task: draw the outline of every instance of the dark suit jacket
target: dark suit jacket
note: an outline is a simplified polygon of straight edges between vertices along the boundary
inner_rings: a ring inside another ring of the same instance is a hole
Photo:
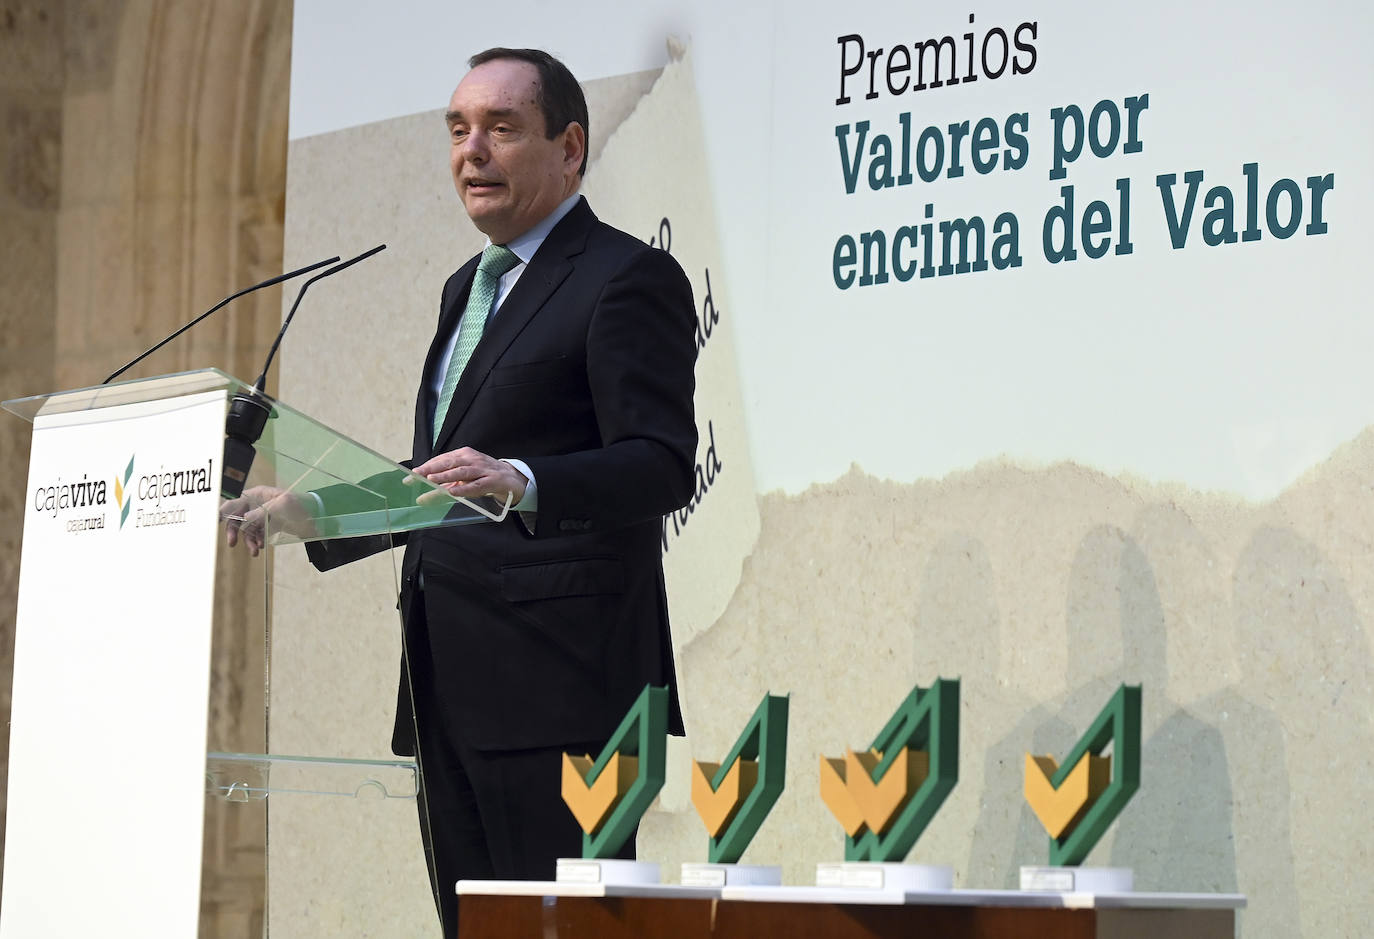
[[[401,602],[412,659],[427,655],[437,680],[428,695],[464,740],[478,748],[525,748],[606,739],[647,682],[673,687],[671,729],[681,734],[661,559],[661,516],[685,504],[692,494],[696,437],[693,412],[695,316],[689,281],[672,257],[598,221],[583,198],[552,230],[488,325],[455,390],[438,442],[431,443],[432,396],[427,384],[465,306],[479,258],[473,258],[448,279],[443,291],[438,328],[423,371],[416,408],[413,465],[460,446],[528,462],[538,484],[538,512],[532,534],[513,511],[504,522],[450,527],[411,533],[406,540]],[[315,566],[326,570],[381,547],[326,541],[308,547]],[[414,753],[404,663],[394,742],[397,753]],[[429,628],[419,633],[410,627],[424,618]],[[423,581],[424,617],[416,607]]]

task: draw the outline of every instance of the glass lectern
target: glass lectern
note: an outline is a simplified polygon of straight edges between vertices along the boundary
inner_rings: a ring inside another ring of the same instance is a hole
[[[59,909],[61,934],[190,935],[200,900],[200,851],[250,851],[267,860],[269,917],[309,917],[319,934],[412,934],[433,924],[416,819],[417,766],[388,752],[402,640],[395,610],[398,556],[390,550],[323,576],[310,569],[300,548],[277,548],[316,539],[369,538],[388,548],[419,528],[501,521],[509,507],[494,500],[461,500],[281,402],[259,395],[267,414],[239,500],[222,497],[225,416],[235,395],[254,394],[247,384],[216,370],[203,370],[4,402],[4,408],[34,424],[20,582],[10,767],[9,831],[0,937],[45,935]],[[71,905],[74,875],[87,874],[104,893],[82,901],[92,918]],[[235,838],[236,811],[259,812],[258,833]],[[227,549],[225,518],[239,530],[240,550]],[[339,831],[355,835],[341,852]]]

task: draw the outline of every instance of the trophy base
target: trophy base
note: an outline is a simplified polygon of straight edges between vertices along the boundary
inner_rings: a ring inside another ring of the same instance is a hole
[[[660,869],[658,863],[615,859],[559,858],[556,865],[556,878],[557,883],[615,885],[656,884],[660,883]]]
[[[869,862],[822,862],[817,864],[816,886],[826,888],[902,890],[916,892],[951,890],[953,885],[953,868],[943,865],[917,865]]]
[[[681,867],[681,885],[686,886],[709,887],[740,886],[781,886],[781,867],[773,865],[752,865],[684,862]]]
[[[1128,868],[1061,867],[1049,866],[1022,866],[1020,870],[1020,889],[1024,891],[1044,891],[1048,892],[1110,894],[1133,892],[1133,871]]]

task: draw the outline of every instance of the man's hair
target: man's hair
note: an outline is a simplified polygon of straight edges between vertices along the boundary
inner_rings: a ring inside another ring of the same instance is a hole
[[[588,107],[580,84],[564,64],[548,53],[537,49],[495,47],[475,54],[468,61],[469,68],[473,68],[491,61],[505,59],[522,61],[535,66],[539,77],[537,102],[544,117],[546,139],[552,139],[573,122],[580,123],[584,132],[584,153],[579,175],[584,175],[587,164],[587,147],[585,142],[589,133]]]

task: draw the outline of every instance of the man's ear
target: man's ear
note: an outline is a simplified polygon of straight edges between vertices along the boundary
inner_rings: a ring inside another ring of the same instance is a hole
[[[580,123],[574,121],[569,123],[563,132],[563,145],[565,166],[570,164],[572,172],[576,174],[582,165],[586,150],[586,139],[585,130]]]

